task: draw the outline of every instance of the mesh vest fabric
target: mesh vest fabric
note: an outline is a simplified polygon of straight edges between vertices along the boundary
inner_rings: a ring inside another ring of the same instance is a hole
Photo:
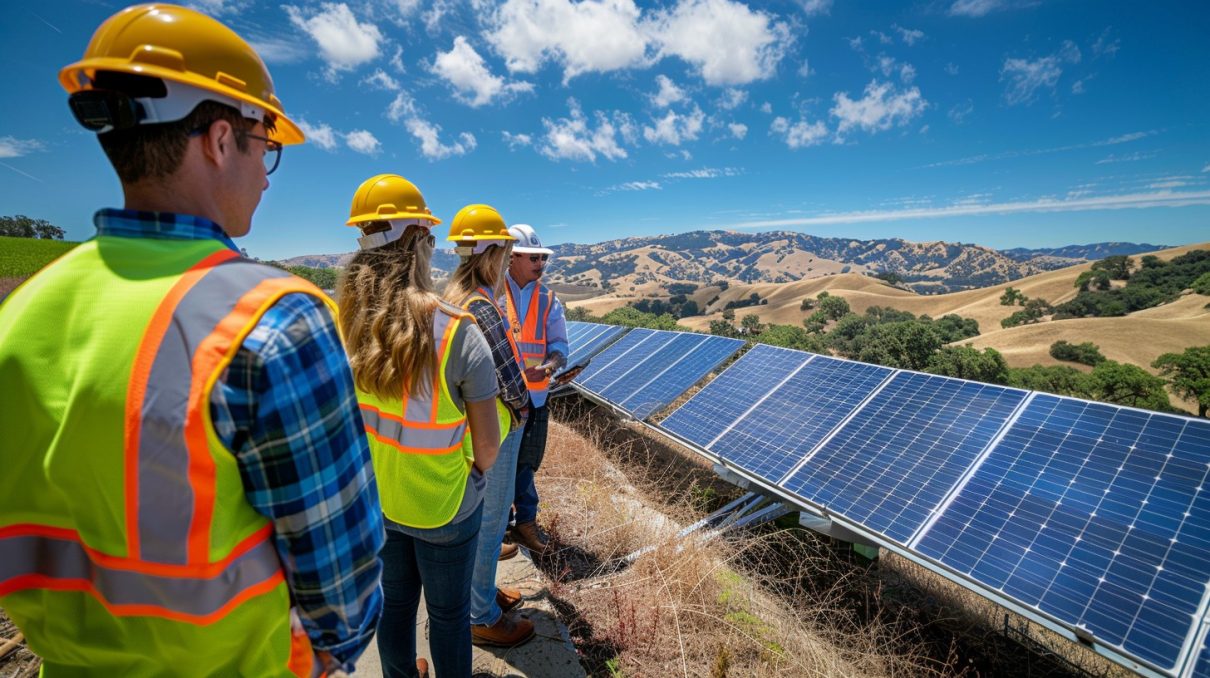
[[[187,665],[192,674],[286,675],[308,671],[312,652],[304,634],[290,631],[289,595],[273,543],[272,525],[246,502],[236,457],[221,444],[210,420],[210,392],[242,342],[268,308],[286,293],[306,293],[331,303],[316,287],[283,271],[251,262],[213,240],[181,241],[102,236],[80,246],[24,284],[0,305],[0,374],[6,386],[0,411],[6,459],[25,459],[0,477],[0,603],[23,629],[49,676],[82,670],[115,675],[163,674]]]
[[[359,389],[357,393],[366,429],[384,515],[392,521],[406,526],[426,529],[445,525],[456,515],[463,496],[473,457],[468,456],[466,416],[451,399],[445,374],[450,355],[450,345],[462,322],[473,322],[470,316],[439,305],[434,311],[433,334],[435,349],[435,373],[428,389],[412,389],[413,393],[401,393],[401,398],[385,399]]]

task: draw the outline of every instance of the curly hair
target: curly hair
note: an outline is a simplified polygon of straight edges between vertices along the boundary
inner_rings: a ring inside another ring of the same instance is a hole
[[[400,239],[383,246],[357,252],[339,281],[338,296],[340,323],[357,388],[383,399],[401,398],[406,393],[429,394],[436,368],[433,315],[440,302],[432,283],[430,268],[433,244],[428,228],[411,224]],[[362,227],[367,234],[388,229],[386,222],[372,222]]]

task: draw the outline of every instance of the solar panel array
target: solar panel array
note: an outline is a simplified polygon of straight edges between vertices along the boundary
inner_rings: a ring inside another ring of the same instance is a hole
[[[588,391],[628,412],[637,419],[643,419],[666,407],[743,346],[743,340],[695,333],[642,329],[630,331],[599,353],[573,383],[580,389]],[[573,357],[583,350],[577,342],[595,342],[598,347],[607,343],[601,336],[616,337],[625,328],[578,322],[574,328],[569,322],[569,341]]]
[[[1204,626],[1210,598],[1210,421],[1157,413],[864,364],[758,344],[656,426],[782,494],[910,554],[974,588],[1018,604],[1073,635],[1091,634],[1110,655],[1164,674],[1210,676],[1210,657]]]
[[[568,321],[567,326],[567,333],[570,350],[566,365],[567,369],[581,365],[590,359],[599,351],[624,332],[625,328],[620,326],[598,324],[575,321]]]
[[[758,344],[655,426],[780,494],[889,545],[969,587],[1015,605],[1070,636],[1094,638],[1097,648],[1118,661],[1166,676],[1210,676],[1210,421],[1151,412],[860,363]],[[637,329],[626,332],[584,322],[568,330],[574,356],[581,346],[605,347],[575,381],[577,389],[643,419],[661,410],[731,356],[742,341],[689,333]]]

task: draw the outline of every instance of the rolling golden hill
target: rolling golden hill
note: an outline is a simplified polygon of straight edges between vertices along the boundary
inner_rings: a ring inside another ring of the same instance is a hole
[[[872,306],[883,306],[937,318],[950,313],[977,320],[982,334],[965,342],[981,349],[991,347],[1002,353],[1011,367],[1026,367],[1037,364],[1082,366],[1058,361],[1049,356],[1049,345],[1062,339],[1072,343],[1094,342],[1108,359],[1138,365],[1154,373],[1151,364],[1160,354],[1210,344],[1210,311],[1207,297],[1190,293],[1174,302],[1121,317],[1068,319],[1002,329],[1000,321],[1020,308],[1001,306],[999,299],[1009,286],[1032,298],[1043,298],[1055,305],[1076,296],[1075,282],[1079,274],[1090,269],[1092,262],[1038,274],[996,286],[939,295],[921,295],[891,286],[875,278],[849,273],[787,283],[734,284],[724,291],[716,287],[702,287],[692,297],[711,313],[680,319],[680,324],[688,329],[707,330],[711,320],[721,320],[724,304],[758,294],[768,304],[734,309],[737,319],[754,312],[765,323],[799,325],[812,312],[800,310],[801,301],[825,291],[844,298],[857,314]],[[637,300],[637,296],[608,295],[568,303],[599,315]],[[1165,261],[1197,249],[1210,249],[1210,242],[1155,251],[1155,255]]]

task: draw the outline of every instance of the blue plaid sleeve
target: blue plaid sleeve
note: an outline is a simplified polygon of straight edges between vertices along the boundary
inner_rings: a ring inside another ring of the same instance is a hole
[[[245,340],[211,398],[212,415],[220,439],[237,455],[247,498],[254,508],[274,522],[276,545],[295,605],[316,651],[328,651],[349,670],[373,636],[382,608],[380,551],[385,539],[382,516],[364,429],[345,352],[328,309],[309,295],[290,294],[275,303]]]

